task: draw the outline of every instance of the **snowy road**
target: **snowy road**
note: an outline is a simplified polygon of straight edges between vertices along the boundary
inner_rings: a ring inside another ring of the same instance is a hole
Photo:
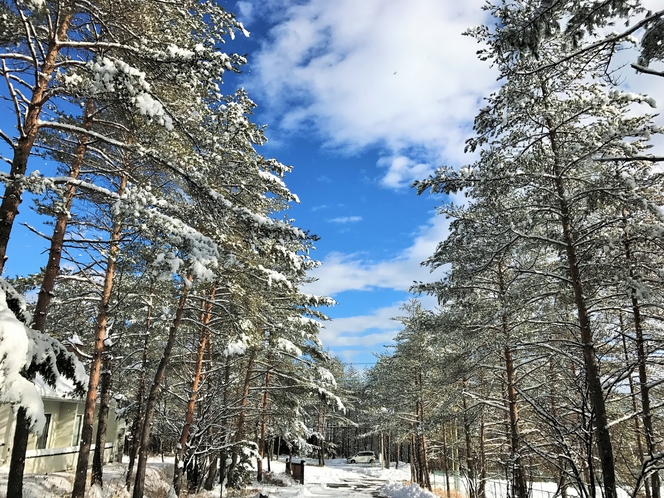
[[[352,478],[344,479],[343,482],[333,483],[326,484],[324,489],[333,490],[338,489],[342,490],[346,494],[351,494],[354,496],[371,496],[376,498],[381,497],[383,498],[387,496],[380,492],[379,490],[387,481],[383,479],[378,479],[365,476],[359,476],[356,478]],[[318,496],[333,496],[334,494],[328,492],[327,494],[322,493]]]
[[[402,482],[410,478],[410,473],[407,466],[403,466],[399,469],[380,469],[377,465],[373,467],[367,464],[348,464],[342,459],[326,461],[325,467],[320,467],[312,463],[305,467],[305,485],[292,484],[287,487],[261,486],[261,494],[267,495],[271,498],[320,498],[326,497],[335,498],[347,497],[366,498],[385,498],[387,495],[381,491],[382,487],[389,483]],[[283,478],[281,462],[272,462],[274,474]]]
[[[310,459],[305,467],[305,485],[297,483],[284,473],[286,464],[282,461],[270,461],[274,484],[253,482],[248,488],[253,491],[252,498],[259,493],[270,498],[436,498],[435,496],[416,487],[405,486],[404,482],[411,478],[408,464],[400,464],[399,469],[382,469],[377,465],[373,467],[367,464],[347,464],[344,459],[327,460],[325,467],[319,467],[316,461]],[[73,479],[73,472],[59,472],[46,475],[34,474],[26,475],[23,498],[50,498],[61,497],[70,493]],[[146,498],[157,496],[171,496],[169,489],[172,481],[172,462],[161,463],[160,459],[156,458],[149,463],[146,479]],[[124,486],[125,465],[115,463],[104,466],[105,485],[103,490],[91,490],[86,494],[86,498],[131,498]],[[7,468],[0,468],[0,498],[4,498],[7,480]],[[190,497],[203,498],[219,498],[219,487],[211,491],[203,491]],[[263,466],[267,469],[267,460]]]

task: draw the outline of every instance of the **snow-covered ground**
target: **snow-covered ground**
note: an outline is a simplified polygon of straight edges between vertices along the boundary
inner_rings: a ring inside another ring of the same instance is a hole
[[[285,474],[285,464],[283,456],[279,461],[270,461],[271,471],[263,483],[254,482],[243,492],[224,492],[224,498],[258,498],[259,493],[270,498],[376,498],[380,497],[399,498],[438,498],[433,494],[414,485],[409,485],[410,469],[408,464],[400,463],[399,468],[381,469],[378,464],[347,464],[344,459],[326,460],[326,467],[319,467],[316,460],[308,459],[305,468],[305,484],[301,485]],[[24,483],[24,498],[66,497],[72,490],[73,472],[59,472],[46,475],[26,475]],[[158,457],[149,462],[146,478],[146,498],[174,498],[171,488],[173,461],[162,462]],[[87,498],[131,498],[124,487],[126,465],[115,463],[104,466],[104,489],[89,490]],[[556,491],[556,483],[532,483],[531,497],[536,498],[551,498]],[[486,484],[487,498],[504,498],[507,494],[506,481],[490,480]],[[460,491],[452,497],[461,498],[467,496],[463,480],[450,478],[451,485]],[[7,469],[0,468],[0,498],[6,497]],[[197,494],[195,498],[218,498],[220,494],[218,485],[215,489]],[[442,492],[445,487],[445,476],[432,476],[432,483]],[[621,491],[621,498],[627,498],[625,493]],[[267,461],[263,467],[267,471]]]
[[[71,494],[74,476],[74,472],[57,472],[48,474],[25,474],[24,479],[24,485],[23,498],[40,498],[65,497]],[[169,462],[162,463],[160,459],[153,459],[149,463],[146,473],[146,498],[166,498],[171,487],[173,463]],[[104,466],[104,490],[90,489],[86,494],[86,498],[130,498],[131,496],[124,487],[124,483],[126,472],[126,464],[112,463]],[[0,498],[5,498],[8,476],[8,468],[3,466],[0,470]]]
[[[259,493],[274,498],[294,498],[341,497],[374,498],[380,494],[396,498],[434,498],[431,493],[404,484],[410,477],[409,464],[400,464],[399,469],[380,469],[377,464],[373,468],[368,464],[347,464],[344,459],[328,460],[325,467],[318,467],[315,460],[307,460],[304,485],[294,482],[285,472],[285,463],[283,459],[270,462],[274,483],[253,483],[246,492],[239,494],[223,492],[226,498],[240,497],[249,498],[257,497]],[[24,482],[24,498],[42,498],[67,496],[71,491],[73,479],[73,472],[58,472],[46,475],[26,475]],[[154,459],[149,464],[146,479],[146,498],[171,498],[172,462],[161,463],[160,459]],[[88,498],[127,498],[131,497],[123,487],[126,465],[115,463],[104,466],[104,490],[90,490],[87,494]],[[6,497],[7,469],[0,469],[0,498]],[[219,498],[218,485],[213,491],[198,493],[197,498]],[[287,484],[287,486],[277,485],[276,480]],[[263,469],[267,469],[266,461]]]
[[[435,498],[433,494],[414,485],[410,486],[408,482],[410,478],[410,469],[408,464],[400,463],[399,468],[395,469],[393,463],[390,469],[381,469],[379,465],[361,464],[347,464],[345,459],[326,460],[326,467],[320,467],[312,459],[305,467],[305,484],[301,485],[294,482],[282,474],[285,469],[285,462],[271,462],[272,470],[279,479],[287,479],[290,485],[285,487],[255,483],[256,487],[262,495],[267,495],[271,498],[290,498],[355,497],[359,498],[376,497],[381,495],[396,498]]]

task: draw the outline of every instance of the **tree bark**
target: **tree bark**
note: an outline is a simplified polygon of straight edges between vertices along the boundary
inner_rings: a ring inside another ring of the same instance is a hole
[[[215,455],[212,459],[209,468],[208,473],[203,486],[206,491],[210,491],[213,489],[215,480],[217,475],[219,463],[219,456]]]
[[[319,466],[325,466],[325,454],[326,436],[325,431],[326,421],[327,407],[323,404],[322,408],[319,412],[319,426],[320,442],[318,454],[319,460]]]
[[[182,479],[184,467],[181,462],[184,461],[190,431],[194,416],[195,405],[202,376],[204,355],[210,338],[210,331],[208,327],[211,317],[212,302],[214,299],[216,289],[214,284],[210,291],[209,298],[206,303],[205,299],[202,304],[200,337],[195,366],[188,402],[185,412],[184,423],[180,436],[179,446],[175,455],[175,464],[173,482],[174,489],[177,496],[179,496],[182,486]]]
[[[220,497],[223,497],[223,492],[227,482],[227,466],[226,461],[228,457],[227,448],[227,444],[230,436],[229,421],[229,417],[225,417],[223,423],[222,431],[223,431],[223,446],[219,453],[219,471],[220,493]],[[222,398],[222,406],[228,409],[229,403],[229,390],[231,367],[230,357],[227,355],[225,358],[223,391]]]
[[[512,351],[509,346],[505,346],[504,351],[504,357],[506,366],[507,382],[507,397],[509,409],[510,445],[512,468],[514,494],[515,498],[528,498],[529,495],[527,487],[521,459],[520,436],[518,425],[519,419],[517,402],[516,379],[513,361]]]
[[[27,417],[25,408],[21,407],[17,410],[17,415],[13,447],[11,453],[9,478],[7,488],[7,498],[22,498],[23,482],[23,474],[25,463],[28,439],[30,432],[30,419]],[[20,469],[20,475],[13,475],[13,469]]]
[[[270,372],[269,367],[265,374],[264,389],[261,406],[261,422],[259,446],[259,458],[257,462],[257,481],[260,482],[263,480],[263,462],[266,439],[267,419],[267,409],[269,401],[269,392],[268,390],[270,382]],[[269,470],[269,458],[268,456],[268,472]]]
[[[380,457],[381,471],[384,467],[384,462],[385,456],[384,458],[385,453],[384,442],[384,435],[381,431],[380,434]]]
[[[63,197],[63,208],[58,212],[51,240],[48,259],[33,316],[33,330],[45,331],[45,320],[55,285],[55,281],[60,270],[61,255],[70,212],[76,192],[76,186],[68,182]],[[69,171],[68,176],[74,179],[78,179],[88,146],[89,138],[84,134],[79,139]],[[93,123],[94,103],[92,99],[87,99],[85,107],[83,126],[86,130],[90,130]]]
[[[90,451],[93,433],[94,414],[96,405],[97,392],[100,376],[102,358],[107,331],[110,303],[119,252],[119,244],[122,228],[121,222],[115,220],[113,225],[109,243],[109,253],[107,259],[105,276],[95,329],[95,341],[89,376],[88,389],[84,411],[81,436],[72,494],[72,498],[84,498]],[[123,173],[117,195],[123,195],[127,184],[127,175]]]
[[[637,452],[641,463],[643,464],[644,460],[644,454],[639,417],[634,417],[634,428],[636,439]],[[639,411],[637,399],[637,395],[633,379],[631,373],[628,377],[628,382],[630,390],[630,396],[634,413],[638,413]],[[619,313],[619,320],[622,336],[623,351],[625,359],[626,366],[629,366],[629,353],[625,336],[623,318],[622,313]],[[646,498],[651,498],[650,483],[645,479],[644,484],[645,494]]]
[[[469,419],[466,396],[462,395],[463,418],[466,450],[466,460],[468,472],[469,494],[469,498],[477,498],[475,471],[475,459],[472,452],[470,419]],[[466,380],[464,380],[464,389],[466,385]]]
[[[445,473],[446,488],[447,496],[449,498],[451,497],[451,492],[449,474],[449,469],[447,453],[447,446],[446,427],[443,423],[443,439],[442,443],[443,447],[443,457],[442,461],[443,465],[443,469]]]
[[[150,336],[150,331],[152,323],[152,303],[150,302],[147,307],[146,330],[142,358],[142,363],[141,374],[136,395],[136,412],[132,422],[130,443],[128,448],[129,460],[125,484],[128,491],[130,489],[134,463],[140,448],[139,439],[142,432],[143,406],[146,378],[147,374],[148,352],[148,348]]]
[[[202,487],[207,491],[212,491],[218,470],[218,462],[219,452],[215,450],[211,457],[208,449],[208,458],[210,459],[207,473]],[[213,343],[211,338],[209,339],[207,349],[207,356],[208,364],[211,365],[213,361],[212,350]],[[207,382],[208,396],[212,395],[210,383]],[[216,432],[209,428],[208,431],[208,436],[210,437]]]
[[[515,498],[528,498],[528,490],[521,460],[520,436],[518,424],[519,419],[517,401],[516,378],[512,350],[510,346],[510,331],[508,321],[507,312],[502,312],[501,326],[505,342],[504,351],[504,357],[507,381],[506,390],[508,406],[509,420],[509,434],[513,483],[514,494]],[[504,302],[507,290],[502,260],[498,265],[498,273],[500,296],[501,302],[505,308]]]
[[[637,295],[636,289],[632,288],[630,297],[631,301],[636,341],[640,393],[641,397],[642,419],[645,434],[646,448],[651,459],[656,455],[657,451],[653,428],[650,395],[650,389],[646,367],[647,360],[646,347],[643,329],[643,322],[641,314],[641,307]],[[632,280],[639,280],[633,268],[633,258],[631,246],[627,231],[625,219],[624,236],[625,256],[629,269],[629,275]],[[660,478],[658,471],[653,471],[650,482],[651,486],[652,498],[660,498],[660,489],[661,485]],[[623,208],[623,218],[627,215]]]
[[[58,213],[51,241],[49,256],[33,317],[32,328],[43,332],[45,328],[45,319],[55,284],[55,280],[60,268],[61,253],[68,220],[68,212],[71,207],[76,189],[72,184],[68,184],[63,198],[64,208],[62,212]],[[25,461],[25,453],[28,444],[30,422],[26,417],[25,410],[17,410],[17,421],[13,444],[8,483],[8,496],[16,497],[22,495],[22,485]],[[69,176],[76,179],[79,174],[87,147],[88,139],[84,135],[80,139],[74,154],[74,158],[70,167]],[[94,107],[91,100],[87,100],[84,121],[84,128],[90,129],[92,122],[92,114]],[[0,269],[4,263],[4,258],[0,263]],[[3,246],[0,242],[0,252]]]
[[[108,418],[110,405],[112,382],[112,374],[111,370],[112,358],[110,347],[107,347],[104,352],[104,358],[101,376],[100,399],[95,446],[93,457],[91,485],[97,484],[103,488],[103,471],[105,448],[107,438]]]
[[[486,465],[485,442],[485,431],[484,414],[482,414],[480,420],[480,427],[479,450],[479,474],[480,472],[478,491],[478,498],[486,498]]]
[[[10,178],[18,180],[26,173],[28,161],[39,130],[39,120],[43,107],[46,103],[46,93],[56,67],[57,57],[61,48],[60,41],[65,39],[72,20],[73,15],[70,8],[65,6],[61,16],[60,23],[48,44],[45,52],[42,66],[35,69],[37,76],[18,141],[14,149],[10,172]],[[7,258],[7,248],[16,215],[21,202],[22,189],[18,183],[11,183],[6,186],[0,207],[0,275],[3,271]]]
[[[252,349],[249,356],[240,405],[240,411],[239,413],[231,460],[231,464],[228,470],[228,476],[232,476],[238,463],[240,444],[244,437],[244,427],[246,416],[246,409],[251,382],[251,378],[253,374],[253,368],[257,353],[257,349]]]
[[[575,239],[563,176],[562,167],[560,163],[561,154],[552,122],[547,118],[550,142],[554,160],[553,182],[557,194],[560,213],[560,222],[575,302],[577,310],[586,377],[590,397],[590,401],[595,417],[595,426],[596,444],[601,467],[604,492],[604,498],[617,498],[616,485],[615,465],[612,444],[608,426],[608,420],[599,369],[597,361],[592,329],[581,274]]]
[[[387,439],[386,452],[384,460],[385,462],[385,468],[389,469],[390,467],[391,453],[391,434],[389,431],[387,435],[386,434]]]
[[[427,454],[428,453],[426,436],[423,432],[420,436],[420,449],[422,462],[421,466],[422,472],[422,480],[424,487],[430,491],[432,491],[428,461]]]
[[[414,431],[411,435],[408,456],[409,454],[409,459],[411,474],[411,483],[418,483],[418,471],[417,466],[418,468],[417,462],[415,456],[415,434]]]
[[[184,283],[173,323],[170,328],[166,343],[165,348],[158,366],[147,398],[143,423],[139,442],[140,446],[139,456],[134,487],[132,494],[133,498],[143,498],[144,492],[144,486],[147,463],[147,451],[151,430],[151,424],[156,406],[157,400],[170,358],[180,324],[182,320],[187,299],[190,288],[192,278],[190,275],[188,282]]]
[[[70,183],[66,187],[63,199],[63,209],[57,215],[50,246],[48,259],[33,316],[32,328],[41,332],[45,330],[46,317],[55,285],[55,281],[60,269],[61,256],[66,229],[69,219],[68,214],[72,205],[76,189],[74,185]],[[17,410],[17,429],[14,434],[12,454],[8,479],[8,494],[10,488],[14,494],[12,498],[22,495],[22,485],[24,473],[25,455],[14,455],[18,451],[26,451],[28,442],[30,421],[25,419],[25,410]],[[88,145],[88,136],[83,136],[79,139],[69,171],[69,176],[74,179],[78,178]],[[94,110],[93,100],[88,100],[86,104],[83,124],[84,128],[89,130],[92,125],[92,114]],[[28,430],[23,429],[28,426]]]

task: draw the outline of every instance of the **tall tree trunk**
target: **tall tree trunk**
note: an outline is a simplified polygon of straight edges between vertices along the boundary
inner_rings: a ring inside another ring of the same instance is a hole
[[[60,270],[61,255],[70,211],[77,188],[69,182],[66,187],[63,199],[63,208],[57,215],[51,241],[48,259],[33,316],[32,328],[41,332],[45,330],[47,312],[53,293],[56,278]],[[8,498],[14,498],[22,496],[22,488],[25,460],[25,456],[29,435],[30,421],[25,419],[26,415],[25,410],[18,410],[16,428],[14,435],[8,480]],[[87,136],[80,136],[69,171],[69,176],[74,179],[78,178],[87,150],[89,140]],[[86,103],[83,125],[88,131],[92,126],[94,107],[93,101],[89,99]],[[17,453],[23,451],[22,455]]]
[[[557,448],[558,458],[558,468],[559,472],[558,481],[558,491],[555,493],[559,493],[561,498],[567,498],[567,476],[566,467],[568,466],[568,462],[564,454],[563,445],[563,441]],[[554,393],[558,386],[555,381],[555,365],[551,357],[549,360],[549,374],[548,385],[551,417],[552,416],[555,421],[558,416],[556,399]],[[576,471],[577,467],[575,463],[571,465],[573,471]],[[577,480],[581,481],[580,476]]]
[[[451,450],[452,472],[454,476],[455,480],[455,490],[459,490],[458,479],[460,473],[460,469],[459,446],[459,441],[457,420],[456,417],[453,421],[453,425],[451,429]]]
[[[107,438],[108,418],[110,405],[112,382],[112,374],[111,370],[112,358],[111,347],[106,347],[104,353],[104,357],[101,375],[100,402],[95,443],[95,449],[93,457],[91,485],[97,484],[103,487],[103,471],[105,448]]]
[[[608,426],[608,420],[593,335],[580,268],[575,239],[563,176],[561,161],[561,152],[558,145],[555,128],[549,117],[547,123],[551,148],[554,158],[553,182],[558,198],[560,213],[560,223],[566,251],[567,261],[578,317],[581,343],[583,348],[583,353],[586,377],[590,398],[590,403],[595,416],[595,432],[597,449],[601,467],[604,493],[604,498],[617,498],[616,485],[615,465],[612,444]]]
[[[381,431],[380,434],[380,466],[382,470],[384,467],[385,454],[384,441],[384,435]]]
[[[447,430],[445,424],[443,424],[443,439],[442,443],[443,457],[442,461],[445,474],[447,497],[450,498],[451,496],[450,480],[449,475],[449,469],[447,453],[447,438],[446,434]]]
[[[230,436],[229,423],[229,418],[228,416],[224,418],[222,429],[223,433],[223,446],[219,453],[219,471],[220,493],[220,498],[223,498],[223,492],[227,482],[227,478],[228,474],[227,469],[228,466],[226,462],[228,457],[227,448],[227,444]],[[222,405],[225,411],[228,411],[229,388],[230,380],[231,366],[230,357],[226,355],[225,360],[224,375],[223,394]]]
[[[416,437],[414,431],[411,435],[408,454],[409,456],[409,460],[411,472],[411,482],[419,484],[418,479],[418,463],[415,456],[415,443]]]
[[[213,489],[215,480],[218,472],[219,460],[219,454],[213,456],[211,460],[210,465],[207,476],[206,476],[203,488],[207,491],[211,491]]]
[[[176,495],[179,496],[182,486],[182,479],[184,467],[181,463],[184,459],[187,452],[187,446],[191,427],[194,417],[194,411],[197,398],[198,392],[202,377],[204,355],[211,337],[210,329],[208,327],[211,318],[212,302],[214,300],[216,289],[213,283],[207,302],[203,293],[203,298],[201,314],[201,324],[199,344],[197,353],[195,367],[188,402],[185,412],[184,423],[180,436],[179,446],[175,454],[175,460],[173,484]]]
[[[514,494],[515,498],[528,498],[528,490],[521,458],[520,438],[520,434],[518,426],[519,419],[517,403],[516,378],[513,361],[512,351],[509,346],[505,346],[504,351],[504,357],[506,366],[507,382],[507,397],[509,408],[510,447],[511,457]]]
[[[10,178],[19,180],[26,173],[28,161],[39,130],[39,119],[43,108],[47,101],[45,96],[56,67],[57,57],[61,48],[60,42],[66,39],[73,15],[71,11],[71,7],[61,4],[62,8],[58,25],[53,37],[49,41],[45,52],[42,67],[35,68],[36,80],[23,122],[19,126],[20,136],[13,152],[13,157],[10,170]],[[0,207],[0,275],[3,271],[7,258],[7,248],[16,215],[21,202],[22,188],[19,183],[10,183],[6,186]]]
[[[266,441],[267,419],[267,411],[269,400],[269,387],[271,374],[268,366],[268,368],[265,374],[264,389],[262,399],[260,412],[261,414],[261,421],[259,445],[259,457],[257,463],[257,481],[260,482],[263,480],[263,460]],[[269,456],[268,454],[268,472],[269,470]]]
[[[219,452],[215,451],[211,458],[207,475],[203,484],[203,488],[208,491],[212,490],[214,485],[218,470],[219,456]],[[208,343],[207,352],[208,365],[212,365],[212,339],[210,339]],[[208,395],[209,397],[211,394],[211,390],[210,383],[207,383]],[[207,432],[210,438],[214,433],[211,427]],[[208,455],[210,453],[208,449]]]
[[[72,183],[67,183],[63,197],[63,206],[57,215],[51,240],[47,265],[44,270],[44,274],[34,311],[32,328],[43,332],[45,328],[46,317],[55,286],[55,281],[59,272],[64,239],[76,190],[76,186]],[[79,139],[69,170],[68,176],[73,179],[78,179],[89,144],[89,137],[83,135]],[[85,106],[83,125],[83,129],[90,130],[93,124],[94,103],[93,99],[87,99]]]
[[[7,490],[7,498],[22,498],[23,478],[28,440],[30,432],[30,419],[27,417],[25,408],[20,407],[17,412],[17,417],[13,444],[10,461],[10,469]],[[19,469],[20,475],[14,473],[13,469]]]
[[[417,380],[419,393],[416,406],[418,423],[418,436],[417,440],[418,448],[417,456],[419,461],[419,479],[418,484],[425,487],[431,492],[431,485],[429,475],[426,440],[423,429],[424,423],[424,405],[423,380],[422,363],[420,360],[420,366],[417,372]]]
[[[151,424],[156,406],[158,396],[165,376],[166,370],[175,341],[179,327],[181,323],[192,279],[190,275],[187,283],[183,283],[183,285],[174,320],[170,328],[166,343],[165,348],[158,366],[146,401],[145,413],[139,442],[140,448],[134,488],[132,494],[133,498],[143,498],[144,492],[144,486],[147,463],[147,451],[151,430]]]
[[[417,441],[417,457],[419,461],[418,470],[419,470],[418,477],[418,483],[421,486],[426,488],[431,492],[431,485],[429,475],[429,468],[428,463],[426,438],[423,430],[424,422],[424,407],[422,394],[420,391],[420,398],[417,403],[418,434]],[[420,369],[418,373],[418,382],[420,387],[423,385],[422,370]]]
[[[632,294],[632,305],[635,325],[637,344],[637,351],[639,378],[639,382],[641,397],[642,416],[647,450],[650,458],[656,457],[657,451],[654,431],[652,421],[652,416],[650,396],[650,387],[648,383],[646,366],[647,356],[645,349],[645,341],[643,333],[641,316],[639,303],[634,293]],[[660,491],[661,483],[658,471],[654,471],[651,476],[651,486],[652,498],[660,498]]]
[[[635,333],[636,333],[636,347],[638,364],[639,384],[641,397],[642,419],[645,433],[646,447],[650,460],[656,455],[657,451],[653,428],[650,395],[650,387],[648,383],[648,378],[646,366],[647,360],[646,347],[643,329],[643,322],[641,314],[641,307],[637,295],[637,289],[631,288],[631,300]],[[629,275],[632,280],[638,280],[638,276],[635,274],[632,251],[625,219],[624,224],[624,237],[625,255],[629,268]],[[660,478],[658,471],[654,471],[651,476],[652,498],[660,498],[660,489],[661,485]],[[623,210],[623,217],[627,216],[624,208]]]
[[[257,349],[252,349],[248,361],[245,379],[243,387],[236,431],[232,453],[230,468],[228,470],[228,476],[232,476],[238,463],[240,447],[240,444],[244,438],[244,427],[246,416],[246,407],[248,402],[248,398],[253,370],[254,365],[257,353]]]
[[[428,461],[427,454],[428,453],[426,436],[423,432],[420,436],[420,448],[422,464],[421,463],[422,473],[422,482],[424,487],[430,491],[432,491]]]
[[[384,459],[385,463],[385,468],[389,469],[390,467],[391,453],[391,434],[389,431],[386,437],[387,437],[386,454]]]
[[[515,498],[528,498],[528,491],[527,487],[521,459],[520,436],[518,424],[519,420],[517,401],[516,378],[512,350],[510,346],[510,331],[507,313],[503,311],[501,322],[502,330],[505,342],[504,351],[504,356],[507,381],[506,390],[508,404],[509,420],[510,459],[512,466],[513,487]],[[506,297],[507,289],[502,260],[498,265],[498,272],[500,296],[501,302],[504,308],[504,301]]]
[[[639,460],[643,465],[644,459],[644,453],[641,435],[641,429],[638,416],[633,418],[636,440],[636,444]],[[637,399],[637,395],[633,379],[631,373],[628,377],[628,381],[633,412],[638,413],[639,411]],[[625,358],[626,366],[629,366],[630,359],[625,336],[623,318],[622,313],[619,313],[619,319],[622,337],[623,350]],[[645,479],[644,484],[645,494],[646,498],[651,498],[650,483]]]
[[[83,418],[82,429],[72,494],[72,498],[84,498],[89,460],[90,449],[92,441],[94,417],[97,397],[97,390],[100,378],[101,365],[107,331],[110,303],[119,252],[119,244],[122,228],[120,221],[114,220],[109,243],[109,253],[107,258],[105,275],[102,292],[95,328],[95,343],[90,368],[88,388]],[[123,173],[120,179],[120,184],[118,190],[118,195],[124,195],[127,183],[127,175]]]
[[[320,436],[320,442],[318,455],[319,457],[319,465],[324,467],[325,463],[325,459],[324,457],[325,453],[326,437],[325,431],[326,421],[326,416],[327,410],[325,405],[323,405],[320,414],[319,432]]]
[[[467,405],[466,396],[462,394],[463,421],[465,437],[466,453],[466,461],[468,472],[468,484],[469,498],[477,498],[477,494],[475,472],[475,459],[472,452],[471,435],[471,428]],[[464,378],[463,384],[465,389],[467,381]]]
[[[141,373],[136,394],[136,412],[133,419],[131,429],[131,437],[128,450],[129,456],[129,461],[125,483],[128,491],[131,485],[134,463],[140,448],[139,442],[142,431],[143,409],[143,405],[147,372],[148,354],[148,350],[152,320],[152,302],[150,301],[147,306],[146,329],[143,350],[142,354]]]
[[[479,450],[479,474],[480,472],[478,491],[478,498],[486,498],[486,465],[485,442],[485,431],[484,414],[482,414],[480,418],[480,427]]]

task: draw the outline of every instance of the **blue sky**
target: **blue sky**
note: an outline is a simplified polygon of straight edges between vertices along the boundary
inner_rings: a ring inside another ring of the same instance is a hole
[[[291,210],[297,225],[321,236],[314,256],[324,264],[311,275],[320,280],[306,288],[307,292],[332,296],[339,304],[328,312],[333,319],[320,334],[324,344],[345,360],[361,368],[392,339],[401,325],[391,319],[401,314],[400,306],[412,296],[405,291],[415,281],[435,278],[419,265],[445,236],[447,220],[434,216],[441,199],[429,195],[417,196],[410,184],[442,164],[460,165],[472,159],[463,155],[464,140],[472,134],[472,122],[483,97],[498,85],[491,68],[475,59],[476,43],[461,32],[484,21],[483,0],[454,1],[450,0],[247,0],[221,2],[227,9],[236,13],[251,35],[228,44],[228,49],[247,54],[249,61],[241,76],[227,80],[228,85],[243,85],[258,105],[256,121],[268,124],[268,144],[262,152],[294,167],[286,182],[302,201]]]
[[[390,319],[400,314],[400,306],[411,297],[406,291],[413,281],[440,278],[419,265],[445,236],[449,221],[434,214],[442,199],[428,195],[418,196],[410,186],[413,180],[424,178],[441,164],[459,166],[475,159],[463,154],[464,141],[472,135],[472,122],[484,98],[499,87],[494,70],[474,56],[478,47],[473,39],[462,35],[467,28],[488,22],[482,0],[229,0],[222,3],[237,15],[251,33],[249,39],[237,40],[250,60],[239,80],[258,104],[257,121],[267,123],[269,143],[264,152],[295,168],[286,180],[291,189],[300,196],[301,204],[291,209],[297,224],[321,236],[315,256],[324,265],[311,274],[320,280],[307,288],[308,292],[333,296],[340,303],[329,313],[334,319],[322,333],[323,342],[347,362],[370,363],[399,330],[399,324]],[[625,86],[631,90],[648,93],[660,101],[664,100],[660,78],[634,77],[631,71],[625,71]],[[634,52],[627,51],[615,59],[618,65],[634,60]],[[658,0],[644,0],[645,8],[655,8]],[[425,298],[426,306],[436,306],[432,298]]]
[[[373,352],[381,352],[400,328],[391,318],[399,315],[401,305],[412,296],[405,291],[413,282],[441,277],[420,266],[446,234],[448,221],[434,214],[442,199],[428,195],[418,196],[409,184],[430,174],[439,165],[459,166],[475,159],[463,154],[464,141],[472,135],[472,122],[485,96],[499,87],[490,65],[477,60],[475,40],[461,35],[464,30],[487,21],[481,0],[217,0],[244,23],[251,35],[228,42],[226,51],[247,54],[248,62],[241,75],[228,75],[224,84],[228,94],[243,85],[257,104],[255,122],[268,125],[269,142],[261,152],[295,168],[285,181],[302,202],[290,211],[298,226],[320,236],[314,256],[324,264],[311,275],[319,279],[305,291],[334,297],[339,304],[328,312],[333,319],[321,333],[322,342],[345,360],[361,367],[374,362]],[[22,229],[10,241],[7,275],[23,274],[44,264],[43,241]],[[626,86],[664,100],[661,80],[627,75]],[[654,7],[659,0],[645,0],[644,5]],[[633,54],[626,53],[617,58],[627,62]],[[425,305],[435,306],[433,299],[426,298]]]

